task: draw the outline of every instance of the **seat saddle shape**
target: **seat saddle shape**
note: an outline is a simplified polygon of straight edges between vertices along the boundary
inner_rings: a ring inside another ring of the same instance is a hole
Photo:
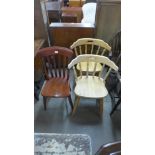
[[[75,91],[74,89],[75,94],[81,97],[92,98],[101,98],[105,97],[108,93],[107,89],[106,89],[104,80],[103,79],[98,77],[99,76],[80,76],[82,77],[78,77],[76,82]]]
[[[96,64],[96,70],[95,71],[98,72],[102,70],[102,65],[100,63],[92,62],[90,61],[88,65],[90,67],[88,68],[89,70],[87,71],[92,72],[94,71],[95,64]],[[77,64],[77,68],[78,70],[85,71],[86,73],[87,69],[87,62],[81,62]],[[80,70],[80,66],[81,64],[81,68]]]
[[[52,97],[66,97],[70,95],[70,91],[69,82],[64,78],[65,79],[59,78],[52,78],[48,80],[45,83],[45,84],[42,89],[42,94],[43,96]]]

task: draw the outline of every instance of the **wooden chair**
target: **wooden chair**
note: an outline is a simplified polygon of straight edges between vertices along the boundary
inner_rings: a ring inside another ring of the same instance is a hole
[[[110,113],[111,116],[117,108],[121,103],[121,31],[118,31],[113,37],[110,41],[109,43],[112,48],[112,55],[111,60],[115,62],[115,63],[119,68],[118,72],[117,73],[115,72],[111,72],[107,80],[106,86],[108,89],[108,91],[110,95],[112,103],[112,111]]]
[[[108,78],[107,79],[106,86],[108,90],[110,97],[111,97],[112,109],[110,113],[111,116],[117,108],[121,103],[121,77],[119,73],[120,72],[114,72],[114,71],[110,73]]]
[[[116,141],[118,142],[109,143],[102,146],[101,146],[95,155],[121,155],[121,142],[120,141]]]
[[[119,72],[121,75],[121,31],[118,31],[112,38],[109,42],[109,44],[111,47],[112,53],[111,60],[115,62],[117,65],[118,67],[119,65]]]
[[[69,63],[73,55],[73,54],[72,50],[63,47],[53,46],[54,47],[50,47],[44,48],[39,50],[39,56],[41,56],[43,64],[44,75],[46,80],[46,81],[42,89],[42,91],[41,93],[43,97],[44,108],[46,111],[46,102],[48,97],[63,98],[67,97],[69,101],[71,107],[73,110],[73,106],[71,97],[70,92],[69,75],[69,71],[67,67],[68,63]]]
[[[71,62],[68,66],[69,69],[73,67],[74,72],[75,76],[76,85],[74,91],[76,96],[73,110],[72,114],[74,114],[76,110],[79,103],[81,97],[88,98],[93,98],[98,99],[99,103],[100,111],[100,115],[102,114],[103,110],[103,99],[108,93],[108,92],[105,86],[105,81],[107,78],[112,68],[113,69],[116,71],[118,70],[118,67],[108,58],[104,56],[94,55],[90,54],[86,54],[84,55],[80,55],[78,56],[74,59]],[[77,76],[77,73],[75,67],[78,63],[82,63],[80,62],[86,62],[87,66],[87,68],[86,75],[83,75],[83,73],[80,67],[80,76]],[[102,69],[97,77],[95,75],[97,63],[104,64],[102,65]],[[95,64],[94,66],[93,73],[90,74],[89,69],[89,62],[93,62]],[[103,73],[107,72],[106,73],[104,76],[104,78],[102,78]],[[107,68],[108,67],[109,68],[107,71]]]
[[[74,51],[76,56],[84,54],[90,54],[103,55],[108,56],[110,51],[111,51],[111,48],[107,43],[100,39],[88,38],[83,38],[79,39],[70,46],[70,48]],[[80,66],[83,72],[86,72],[87,68],[87,64],[86,62],[82,62],[77,65],[77,70],[80,70]],[[95,64],[94,62],[89,62],[89,72],[93,72],[93,71]],[[102,65],[99,63],[97,63],[96,70],[96,72],[100,72],[102,69]]]

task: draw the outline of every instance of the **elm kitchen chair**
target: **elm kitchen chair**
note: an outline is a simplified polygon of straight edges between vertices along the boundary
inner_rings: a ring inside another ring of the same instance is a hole
[[[90,38],[83,38],[79,39],[70,46],[70,48],[74,51],[76,56],[84,54],[93,54],[100,55],[109,56],[110,52],[111,52],[111,48],[107,43],[100,39]],[[86,72],[87,70],[87,62],[82,62],[78,64],[76,69],[79,71],[80,69],[82,72]],[[95,64],[94,62],[89,62],[89,72],[93,72]],[[97,63],[96,68],[96,72],[100,72],[102,69],[102,65],[99,63]]]
[[[48,97],[61,98],[68,98],[71,107],[73,110],[73,106],[71,97],[70,92],[69,75],[69,71],[67,67],[69,62],[70,62],[73,55],[73,51],[67,48],[55,46],[51,47],[44,48],[39,50],[39,56],[41,56],[43,64],[43,68],[45,79],[46,80],[41,92],[42,96],[43,96],[44,110],[46,110],[47,106],[46,107]]]
[[[80,55],[73,59],[68,66],[69,69],[73,68],[74,72],[76,85],[74,90],[75,94],[75,98],[74,107],[72,113],[72,115],[74,115],[79,104],[80,99],[81,97],[86,98],[93,98],[97,99],[98,102],[99,100],[99,111],[100,115],[102,115],[103,109],[103,99],[106,95],[107,97],[108,92],[105,86],[105,82],[111,70],[113,69],[118,72],[118,68],[113,61],[112,61],[108,58],[104,56],[94,55],[90,54],[86,54],[84,55]],[[77,76],[76,65],[82,62],[86,62],[87,66],[86,76],[85,73],[83,76],[81,69],[80,72],[80,76]],[[97,62],[98,63],[102,64],[102,69],[99,73],[99,75],[95,75]],[[93,73],[90,74],[89,69],[89,62],[93,62],[95,64],[94,66]],[[105,67],[106,65],[107,67]],[[103,75],[104,73],[104,77]],[[108,68],[108,71],[107,69]]]

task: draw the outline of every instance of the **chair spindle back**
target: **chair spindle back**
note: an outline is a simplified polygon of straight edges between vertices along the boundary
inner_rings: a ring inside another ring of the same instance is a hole
[[[103,72],[104,74],[104,79],[103,77],[104,81],[105,81],[110,73],[110,72],[113,68],[116,71],[118,71],[118,68],[113,61],[112,61],[108,58],[104,56],[94,55],[90,54],[86,54],[84,55],[80,55],[76,57],[76,58],[72,60],[68,66],[69,69],[73,67],[74,72],[76,80],[78,78],[77,75],[76,71],[75,66],[76,65],[79,63],[83,62],[87,62],[87,69],[86,74],[83,74],[83,72],[81,72],[80,77],[84,76],[83,75],[87,77],[90,75],[94,77],[95,75],[96,69],[96,65],[94,67],[94,68],[93,72],[89,72],[89,62],[92,61],[90,62],[95,62],[95,64],[98,64],[96,63],[101,63],[102,65],[102,69],[99,74],[98,77],[101,78],[102,78]],[[108,66],[109,69],[107,69]],[[106,65],[107,67],[105,67]]]
[[[67,66],[71,60],[71,59],[73,55],[73,51],[67,48],[56,46],[52,46],[54,47],[49,47],[41,49],[40,49],[38,54],[41,56],[43,64],[43,68],[46,81],[47,80],[51,78],[64,78],[68,80],[69,76],[69,74]]]
[[[107,43],[100,39],[88,38],[82,38],[80,39],[79,39],[70,46],[70,48],[74,51],[76,56],[83,54],[90,54],[103,55],[107,54],[108,57],[108,55],[111,50],[111,48]]]

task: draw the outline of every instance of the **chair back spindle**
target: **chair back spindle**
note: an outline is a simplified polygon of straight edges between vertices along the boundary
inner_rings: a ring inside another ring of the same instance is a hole
[[[85,44],[85,54],[87,54],[87,44]]]
[[[63,78],[67,80],[68,80],[69,76],[69,72],[67,66],[69,63],[71,59],[73,54],[72,50],[63,47],[53,46],[54,47],[49,47],[42,49],[40,49],[38,54],[42,57],[43,63],[43,68],[45,76],[46,81],[47,80],[51,78]]]
[[[102,69],[99,73],[99,76],[97,77],[101,78],[105,68],[105,64],[102,65]]]
[[[104,71],[106,72],[104,77],[103,78],[104,82],[106,80],[111,70],[114,69],[116,72],[118,69],[118,68],[113,61],[112,61],[108,58],[104,56],[94,55],[90,54],[86,54],[84,55],[80,55],[76,57],[76,58],[72,60],[68,66],[69,70],[72,66],[73,67],[75,76],[77,79],[77,74],[75,69],[75,65],[79,64],[78,63],[80,64],[82,62],[87,62],[86,78],[88,78],[88,76],[92,76],[94,77],[95,75],[96,70],[96,65],[97,63],[101,63],[103,67],[102,68],[102,69],[99,74],[99,75],[96,75],[97,76],[98,76],[99,79],[102,78],[102,75]],[[89,75],[90,71],[89,73],[89,65],[90,63],[88,62],[95,62],[95,67],[94,65],[93,73],[90,74],[92,75]],[[82,74],[84,72],[81,72],[82,75],[80,75],[80,77],[83,76],[84,74]],[[107,71],[107,68],[108,67],[109,69]],[[108,66],[106,68],[105,66],[106,66]]]
[[[97,61],[94,66],[93,75],[94,78],[96,71]]]
[[[86,75],[88,79],[89,69],[89,59],[87,59],[87,68]]]
[[[79,39],[70,46],[70,47],[74,52],[75,50],[76,57],[77,55],[86,54],[94,54],[101,55],[105,54],[105,52],[109,53],[111,50],[111,48],[107,43],[100,39],[88,38],[82,38],[80,39]],[[79,47],[79,52],[77,51],[77,47]],[[102,48],[103,50],[101,50]],[[104,50],[104,52],[102,51]]]
[[[96,53],[98,55],[100,50],[100,46],[99,46]]]
[[[91,54],[93,54],[94,44],[92,44],[91,50]]]

